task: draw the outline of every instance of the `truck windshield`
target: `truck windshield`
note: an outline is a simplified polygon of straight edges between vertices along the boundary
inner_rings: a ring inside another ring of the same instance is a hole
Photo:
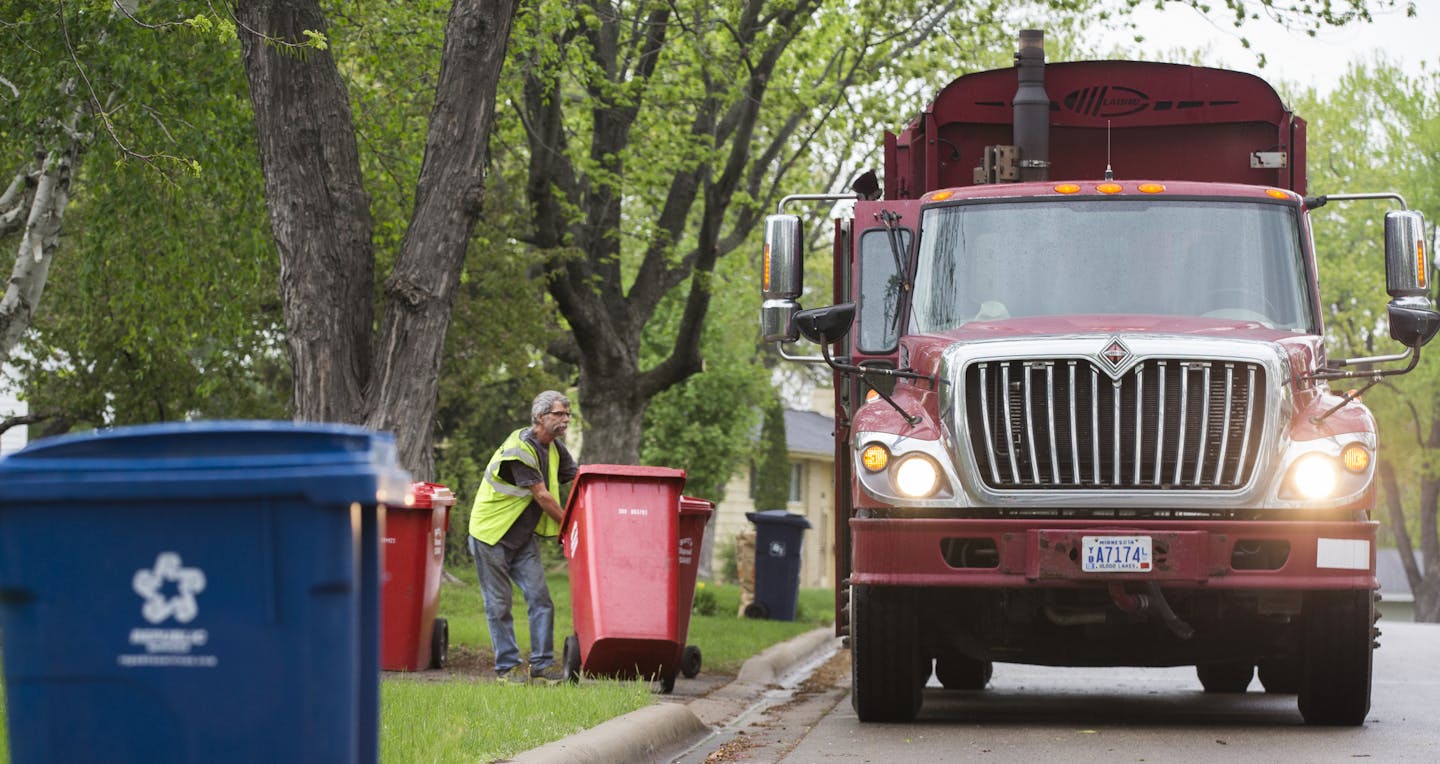
[[[1291,206],[1249,201],[1109,199],[964,204],[930,208],[923,212],[911,324],[916,332],[944,331],[974,321],[1028,317],[1091,314],[1140,314],[1209,317],[1260,323],[1268,327],[1299,332],[1314,332],[1296,212]]]

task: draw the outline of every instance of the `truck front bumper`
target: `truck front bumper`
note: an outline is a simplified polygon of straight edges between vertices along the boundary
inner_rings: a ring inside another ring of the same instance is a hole
[[[1125,522],[1095,520],[851,518],[852,563],[850,584],[990,588],[1080,588],[1119,582],[1156,582],[1168,586],[1220,589],[1376,589],[1374,542],[1379,522],[1162,520]],[[1084,572],[1079,555],[1083,536],[1113,536],[1150,536],[1154,550],[1154,566],[1146,572]]]

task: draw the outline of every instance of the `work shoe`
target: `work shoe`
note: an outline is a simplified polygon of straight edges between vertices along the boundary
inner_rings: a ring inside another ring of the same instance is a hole
[[[522,685],[527,683],[528,679],[526,675],[527,672],[523,666],[517,666],[505,671],[497,672],[496,682],[502,684]]]
[[[553,663],[542,669],[532,669],[530,673],[531,682],[534,682],[549,685],[554,685],[566,681],[565,671],[558,665]]]

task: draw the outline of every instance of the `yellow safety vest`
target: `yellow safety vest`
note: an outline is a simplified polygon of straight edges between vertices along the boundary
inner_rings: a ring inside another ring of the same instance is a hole
[[[518,487],[507,482],[499,473],[501,463],[508,460],[516,460],[538,471],[538,456],[533,445],[521,437],[530,428],[522,428],[512,433],[492,456],[472,507],[469,525],[469,535],[487,544],[494,545],[502,538],[533,499],[529,487]],[[558,467],[559,455],[557,446],[553,442],[549,445],[546,484],[552,496],[559,497]],[[560,531],[559,523],[543,511],[535,532],[542,537],[556,537]]]

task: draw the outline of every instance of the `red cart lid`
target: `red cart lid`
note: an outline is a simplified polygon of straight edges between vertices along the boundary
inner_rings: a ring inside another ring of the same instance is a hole
[[[678,481],[677,494],[683,485],[686,475],[683,469],[649,466],[602,464],[580,465],[566,502],[560,537],[564,538],[569,526],[572,510],[576,504],[584,486],[588,482],[610,478],[632,479],[638,481],[650,480],[669,481]]]
[[[407,507],[416,509],[439,508],[445,508],[455,504],[456,498],[452,491],[443,485],[429,482],[416,482],[411,485],[410,492],[413,497],[413,501],[407,503]]]

